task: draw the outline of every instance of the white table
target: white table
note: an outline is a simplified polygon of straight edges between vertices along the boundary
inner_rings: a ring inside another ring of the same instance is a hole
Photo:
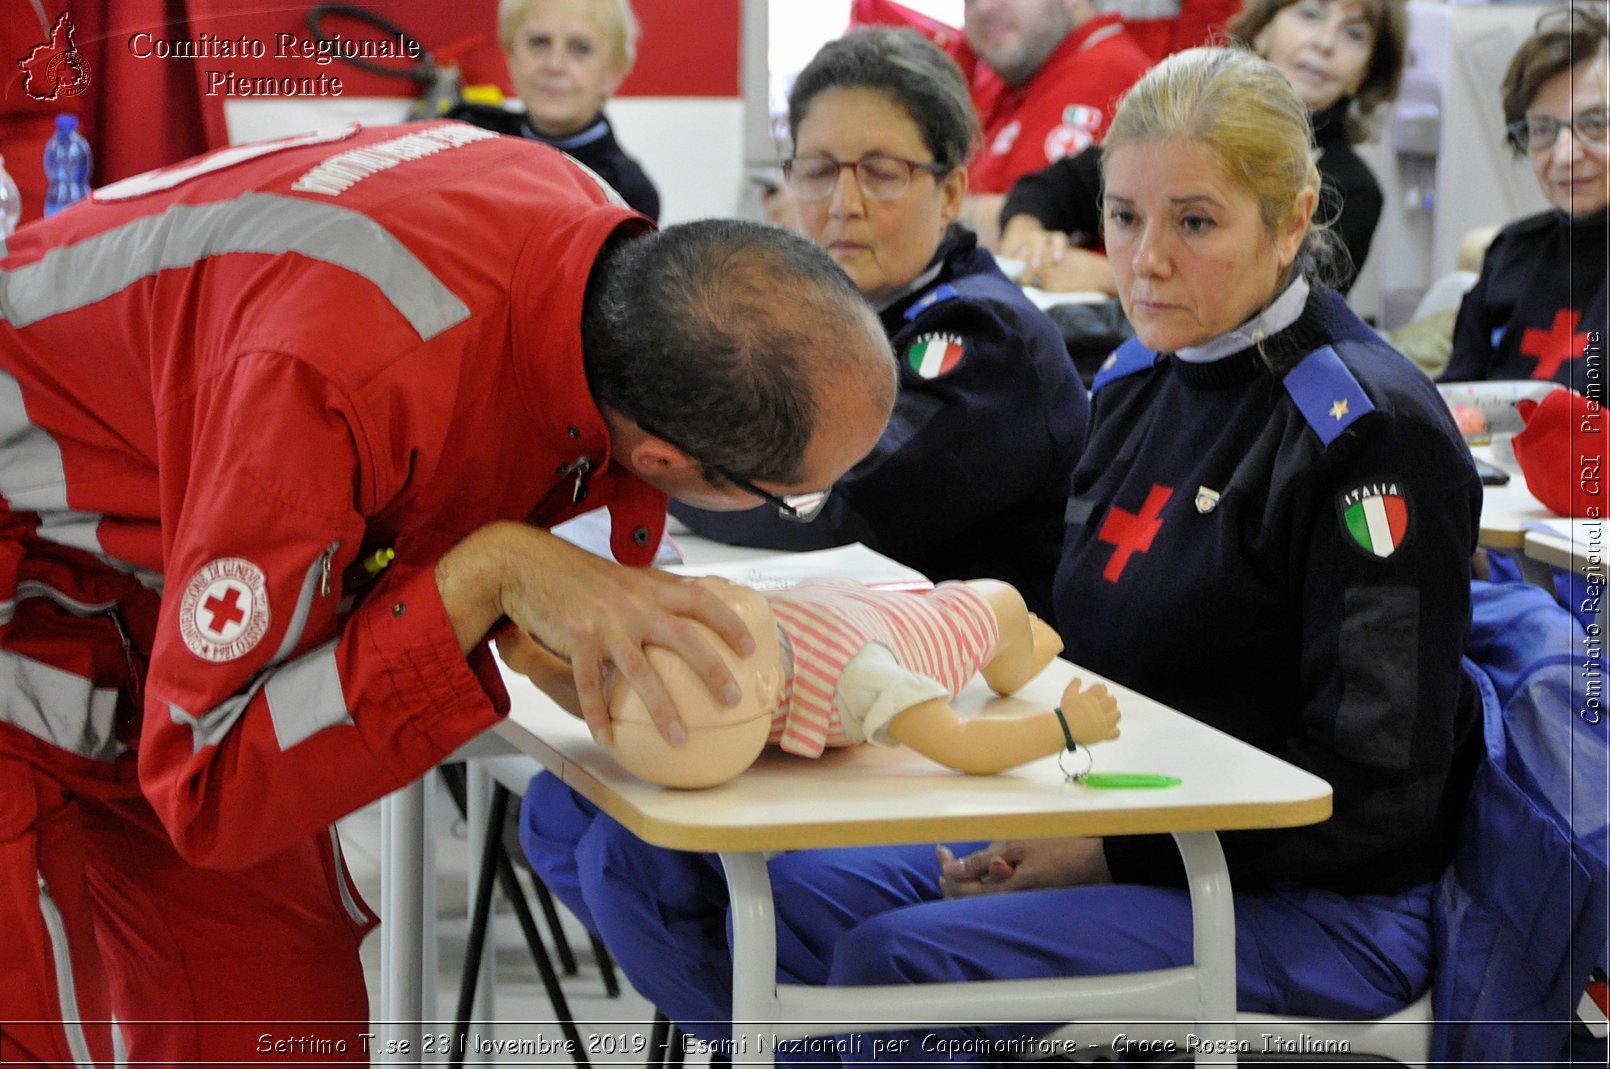
[[[1610,622],[1610,591],[1606,591],[1607,559],[1610,549],[1605,540],[1610,536],[1604,519],[1551,520],[1548,530],[1531,529],[1526,532],[1523,551],[1526,559],[1550,566],[1573,571],[1589,579],[1589,596],[1597,595],[1595,613],[1599,633],[1593,637],[1598,645],[1604,643]]]
[[[1509,483],[1501,486],[1484,485],[1479,537],[1480,544],[1492,548],[1517,552],[1523,549],[1528,524],[1555,518],[1554,514],[1539,502],[1528,489],[1524,477],[1512,461],[1497,455],[1490,446],[1475,446],[1470,449],[1473,457],[1498,467],[1510,475]]]
[[[1133,692],[1111,685],[1123,709],[1122,738],[1094,750],[1100,768],[1164,772],[1182,777],[1181,786],[1160,790],[1096,790],[1066,782],[1052,757],[998,776],[974,777],[949,771],[908,750],[865,746],[831,752],[814,762],[771,751],[730,784],[704,791],[675,791],[644,784],[626,773],[584,728],[531,687],[512,680],[512,716],[495,730],[647,842],[669,848],[720,853],[729,884],[734,922],[734,1060],[769,1065],[773,1053],[756,1035],[784,1039],[975,1020],[1046,1021],[1143,1016],[1195,1019],[1205,1041],[1233,1041],[1235,1013],[1234,915],[1228,875],[1216,831],[1291,826],[1322,822],[1331,812],[1331,790],[1323,780]],[[790,849],[1002,838],[1172,832],[1185,860],[1193,909],[1196,960],[1192,966],[1119,976],[871,988],[818,988],[775,983],[775,925],[765,852]],[[1059,660],[1020,694],[1034,704],[1055,702],[1075,668]],[[1010,713],[1014,699],[992,700],[978,680],[958,700],[958,708]]]
[[[812,763],[772,753],[732,784],[701,792],[668,791],[637,782],[592,741],[583,724],[559,710],[522,677],[508,680],[514,710],[510,719],[454,757],[488,756],[517,749],[532,755],[639,836],[660,846],[721,853],[735,905],[735,1018],[783,1038],[899,1026],[892,1021],[939,1023],[958,1019],[1045,1020],[1127,1016],[1151,1006],[1154,1016],[1215,1022],[1197,1030],[1206,1038],[1234,1038],[1234,923],[1229,881],[1215,831],[1316,823],[1330,814],[1330,788],[1324,781],[1131,691],[1109,685],[1121,698],[1123,736],[1097,750],[1103,768],[1165,772],[1182,776],[1182,786],[1160,791],[1100,791],[1065,784],[1053,758],[992,778],[953,773],[907,751],[869,747],[833,752]],[[762,852],[781,849],[994,838],[1172,832],[1185,858],[1195,916],[1196,966],[1120,977],[992,983],[988,1002],[976,985],[886,989],[875,997],[846,989],[776,988],[773,908]],[[420,1022],[429,1020],[424,995],[436,986],[434,872],[428,792],[416,782],[383,802],[380,1042],[375,1065],[418,1062]],[[690,564],[719,564],[777,556],[774,551],[730,547],[681,534],[676,538]],[[1025,700],[1054,705],[1073,667],[1059,660],[1020,694]],[[982,706],[991,696],[977,680],[957,705]],[[1010,710],[1010,700],[999,700],[991,711]]]
[[[1598,576],[1602,587],[1606,572],[1606,561],[1610,556],[1605,519],[1563,519],[1548,509],[1529,492],[1523,476],[1512,463],[1496,456],[1490,446],[1472,447],[1472,455],[1509,471],[1511,480],[1503,486],[1484,486],[1483,506],[1480,521],[1479,544],[1515,554],[1526,579],[1554,592],[1553,579],[1549,569],[1554,567],[1572,570],[1587,577]],[[1605,625],[1605,599],[1600,598],[1600,625]]]

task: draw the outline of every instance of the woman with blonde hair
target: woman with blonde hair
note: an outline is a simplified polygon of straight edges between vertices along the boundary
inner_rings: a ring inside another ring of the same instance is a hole
[[[639,26],[628,0],[501,0],[499,7],[499,38],[523,111],[466,102],[453,109],[447,115],[505,135],[525,137],[547,143],[579,160],[610,184],[632,208],[657,221],[660,213],[659,193],[638,162],[623,151],[602,108],[629,74],[635,59]]]
[[[1308,148],[1307,109],[1277,68],[1244,50],[1206,48],[1177,53],[1152,70],[1123,100],[1105,145],[1105,237],[1123,305],[1137,333],[1097,375],[1090,442],[1073,474],[1054,607],[1067,658],[1327,779],[1334,789],[1333,817],[1319,826],[1221,834],[1235,895],[1238,1003],[1242,1011],[1346,1019],[1379,1017],[1411,1003],[1430,985],[1433,888],[1449,858],[1475,754],[1477,707],[1460,659],[1469,613],[1468,559],[1475,545],[1481,490],[1464,445],[1433,385],[1347,309],[1315,272],[1325,235],[1311,220],[1320,185]],[[780,977],[850,985],[1123,973],[1185,965],[1193,959],[1191,909],[1176,848],[1162,835],[941,846],[937,873],[931,847],[794,852],[773,862]],[[1056,1025],[966,1028],[972,1051]],[[934,1049],[909,1036],[908,1057]]]

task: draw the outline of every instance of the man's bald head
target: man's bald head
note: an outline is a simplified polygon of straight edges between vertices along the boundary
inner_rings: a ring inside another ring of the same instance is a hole
[[[847,415],[888,417],[896,382],[893,359],[878,321],[853,283],[825,252],[797,235],[773,226],[733,220],[706,220],[613,244],[601,255],[589,283],[582,322],[589,384],[597,403],[659,430],[699,460],[757,481],[788,484],[798,480],[805,453],[817,433]]]

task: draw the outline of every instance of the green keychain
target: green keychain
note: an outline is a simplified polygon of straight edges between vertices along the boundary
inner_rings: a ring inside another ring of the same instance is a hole
[[[1137,772],[1087,772],[1082,775],[1074,777],[1075,781],[1094,789],[1132,789],[1165,788],[1181,785],[1182,780],[1178,777],[1164,774]]]

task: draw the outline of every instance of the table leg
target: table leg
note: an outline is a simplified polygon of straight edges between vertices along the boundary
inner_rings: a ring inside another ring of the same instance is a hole
[[[776,978],[776,928],[772,891],[763,853],[726,851],[720,855],[726,875],[733,922],[733,1063],[773,1066],[775,1037],[793,1038],[850,1031],[885,1031],[923,1023],[941,1025],[970,1018],[1030,1021],[1093,1019],[1123,1020],[1126,1013],[1163,1020],[1194,995],[1198,1065],[1236,1065],[1236,972],[1234,904],[1228,871],[1217,835],[1211,831],[1173,834],[1185,866],[1193,916],[1194,965],[1119,976],[850,988],[777,987]],[[790,1015],[783,1021],[784,994]]]
[[[1197,997],[1196,1016],[1203,1045],[1196,1058],[1198,1064],[1236,1064],[1236,969],[1234,904],[1227,867],[1218,837],[1214,832],[1173,833],[1173,837],[1183,859],[1192,906]]]
[[[469,848],[467,869],[468,901],[476,901],[492,793],[495,783],[481,762],[472,760],[465,763],[467,841]],[[476,995],[471,1010],[471,1021],[489,1022],[494,1018],[496,941],[493,932],[495,912],[487,926],[476,989]],[[518,808],[519,800],[517,796],[511,803]]]
[[[776,931],[771,884],[763,853],[756,852],[720,852],[729,890],[733,927],[733,972],[732,1063],[772,1067],[775,1057],[768,1026],[777,1020],[779,1010],[776,989]]]
[[[423,1014],[424,948],[426,928],[425,863],[426,816],[425,785],[418,780],[381,800],[381,886],[382,890],[381,961],[382,988],[379,1009],[378,1043],[373,1061],[377,1066],[417,1062]]]

